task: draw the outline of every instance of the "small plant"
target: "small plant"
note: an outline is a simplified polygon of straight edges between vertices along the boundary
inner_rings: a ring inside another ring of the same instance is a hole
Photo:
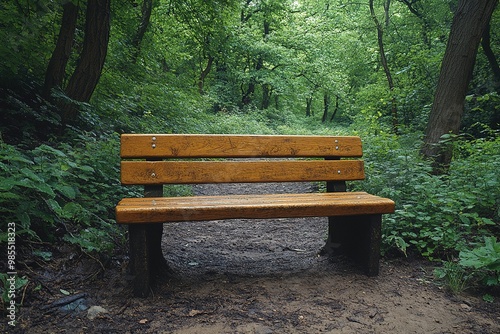
[[[114,245],[113,233],[109,233],[112,231],[116,234],[114,230],[116,227],[106,222],[102,222],[98,228],[92,227],[88,227],[81,230],[75,235],[69,234],[64,237],[64,240],[77,245],[84,251],[89,253],[94,251],[100,253],[105,253],[109,254],[112,252]],[[104,228],[107,226],[109,228]]]
[[[488,286],[496,286],[500,284],[500,244],[495,237],[484,237],[484,244],[471,250],[465,250],[460,252],[460,265],[465,267],[474,269],[477,275],[479,275],[481,280]]]
[[[491,303],[495,301],[493,300],[495,300],[493,296],[489,294],[485,294],[484,296],[483,294],[483,301],[488,302],[486,303]]]
[[[450,292],[454,294],[458,294],[462,292],[467,289],[470,279],[470,275],[467,274],[465,268],[458,263],[453,261],[444,261],[443,266],[434,270],[434,274],[438,279],[442,280],[445,286]]]

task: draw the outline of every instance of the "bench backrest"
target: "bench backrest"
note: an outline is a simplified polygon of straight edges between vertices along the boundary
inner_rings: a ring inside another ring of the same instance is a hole
[[[306,181],[344,181],[364,179],[364,168],[362,160],[341,160],[341,158],[358,158],[362,156],[362,145],[359,137],[347,136],[284,136],[256,135],[192,135],[176,134],[172,135],[156,134],[123,134],[121,141],[121,183],[127,185],[150,185],[173,184],[269,182]],[[225,161],[219,158],[230,158]]]

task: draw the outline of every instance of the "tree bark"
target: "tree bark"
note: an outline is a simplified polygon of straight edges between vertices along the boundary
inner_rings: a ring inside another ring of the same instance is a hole
[[[69,81],[66,91],[67,96],[75,101],[87,102],[89,101],[96,87],[101,75],[106,56],[110,31],[110,0],[88,0],[86,13],[85,34],[82,51],[79,61],[75,70]],[[63,114],[63,122],[66,123],[74,121],[78,115],[78,109],[74,107],[68,107]]]
[[[390,17],[389,12],[390,8],[391,0],[385,0],[384,5],[385,23],[385,27],[388,28],[390,24]]]
[[[201,71],[200,76],[198,80],[198,90],[200,95],[204,93],[204,86],[205,80],[208,75],[210,72],[214,61],[214,57],[209,55],[206,67]]]
[[[270,104],[270,102],[272,87],[269,83],[263,83],[261,84],[262,90],[262,97],[261,110],[264,110],[268,108]],[[266,44],[269,35],[270,33],[270,22],[266,19],[264,19],[263,26],[264,30],[263,31],[263,40]],[[263,64],[263,60],[261,60],[262,65]]]
[[[136,64],[140,52],[142,41],[149,25],[153,4],[153,0],[144,0],[141,11],[141,21],[134,37],[131,43],[133,48],[132,53],[132,62]]]
[[[338,111],[339,107],[339,97],[337,94],[336,99],[335,108],[330,119],[330,122],[333,121],[333,120],[335,116]]]
[[[243,96],[242,97],[242,105],[249,105],[252,101],[256,86],[256,79],[253,77],[251,77],[247,88],[245,91],[242,87]],[[255,67],[255,71],[257,72],[263,68],[263,59],[264,58],[260,57],[257,59],[257,63]]]
[[[306,100],[306,117],[310,117],[312,112],[312,95],[311,97],[307,97]]]
[[[500,93],[500,67],[493,51],[491,47],[490,28],[491,28],[490,22],[488,22],[482,36],[482,40],[481,43],[483,51],[487,58],[492,69],[494,78],[495,90]]]
[[[426,157],[432,159],[435,173],[441,173],[447,170],[452,158],[452,147],[440,145],[441,137],[446,134],[458,134],[464,108],[464,102],[468,85],[471,79],[478,48],[481,38],[498,0],[460,0],[454,16],[446,49],[442,64],[434,100],[425,134],[424,144],[420,152]]]
[[[61,87],[66,73],[66,67],[71,54],[78,15],[79,7],[70,1],[63,5],[63,13],[59,35],[53,52],[46,71],[45,80],[43,90],[43,96],[47,98],[50,97],[51,91],[52,88],[57,86]]]
[[[328,114],[329,109],[330,99],[329,95],[326,93],[325,92],[323,98],[324,106],[323,110],[322,123],[323,123],[326,121]]]
[[[262,98],[261,109],[264,110],[269,108],[271,101],[271,96],[272,92],[271,85],[269,84],[262,84]]]

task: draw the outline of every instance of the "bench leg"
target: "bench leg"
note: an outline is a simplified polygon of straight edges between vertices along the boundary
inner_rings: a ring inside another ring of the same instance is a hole
[[[358,216],[334,217],[329,217],[329,229],[327,242],[321,253],[324,254],[329,254],[337,252],[341,252],[360,261],[364,265],[365,273],[369,276],[377,276],[379,272],[380,249],[381,243],[381,215],[360,215]]]
[[[161,246],[161,241],[163,228],[163,224],[129,224],[129,233],[130,261],[129,268],[133,278],[133,289],[135,297],[148,297],[152,285],[156,276],[164,271],[168,271],[168,267],[162,253]]]
[[[139,297],[144,297],[148,296],[150,288],[151,278],[150,258],[147,240],[147,226],[144,224],[129,224],[129,252],[130,257],[129,268],[133,278],[133,288],[134,296]]]

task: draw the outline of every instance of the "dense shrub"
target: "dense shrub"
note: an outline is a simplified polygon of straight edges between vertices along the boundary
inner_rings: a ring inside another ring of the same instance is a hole
[[[16,232],[20,236],[25,236],[29,239],[55,240],[56,237],[65,235],[66,240],[78,244],[87,250],[110,251],[117,236],[117,228],[112,224],[113,216],[113,208],[122,193],[134,191],[129,189],[121,189],[118,178],[118,137],[114,135],[100,140],[87,136],[76,141],[74,145],[64,144],[50,146],[45,143],[31,150],[23,151],[5,143],[0,143],[0,210],[5,222],[16,222],[17,226]],[[6,229],[2,228],[1,241],[5,241],[5,233]]]
[[[364,137],[367,180],[353,186],[391,198],[397,203],[396,214],[384,216],[383,234],[385,251],[396,248],[405,254],[411,250],[431,259],[447,258],[456,255],[487,235],[496,232],[499,220],[500,190],[500,180],[498,172],[500,165],[500,140],[477,140],[456,142],[456,157],[447,175],[432,175],[429,163],[421,159],[417,153],[421,142],[416,135],[410,134],[397,138],[393,135],[381,133],[376,136]]]

